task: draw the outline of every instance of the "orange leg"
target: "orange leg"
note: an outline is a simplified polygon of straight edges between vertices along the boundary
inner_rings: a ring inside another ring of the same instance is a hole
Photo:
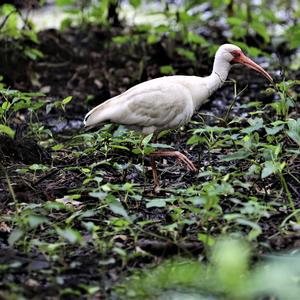
[[[151,162],[151,166],[153,178],[154,185],[154,189],[159,186],[159,181],[157,171],[155,159],[153,156],[150,156]]]
[[[154,184],[155,187],[159,186],[159,184],[156,166],[155,159],[153,158],[158,157],[175,157],[183,162],[186,166],[188,170],[195,172],[197,171],[197,169],[194,165],[192,161],[188,159],[185,155],[178,151],[156,151],[150,154],[152,171]]]

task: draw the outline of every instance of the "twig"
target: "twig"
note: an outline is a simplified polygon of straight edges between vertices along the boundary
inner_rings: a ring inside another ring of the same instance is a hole
[[[21,11],[19,10],[21,9],[16,8],[16,11],[19,15],[22,21],[23,21],[24,27],[28,29],[28,30],[32,30],[32,29],[28,21],[28,14],[27,17],[25,17],[23,16]]]
[[[54,174],[58,172],[59,170],[59,168],[53,170],[52,171],[47,174],[46,174],[38,179],[37,181],[33,182],[33,186],[36,186],[37,185],[46,179],[50,177]]]
[[[224,123],[227,125],[227,120],[228,122],[229,115],[233,107],[237,100],[238,96],[239,96],[247,89],[248,85],[247,85],[238,93],[237,94],[236,81],[233,80],[234,86],[234,96],[233,100],[230,105],[226,113],[224,118],[223,119]]]

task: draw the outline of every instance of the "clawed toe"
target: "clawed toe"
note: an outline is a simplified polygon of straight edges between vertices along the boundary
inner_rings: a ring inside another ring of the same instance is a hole
[[[157,151],[150,154],[151,159],[151,163],[153,176],[154,186],[157,187],[159,186],[159,182],[157,174],[156,165],[154,159],[156,157],[175,157],[184,163],[187,169],[188,170],[192,172],[197,172],[197,169],[191,160],[188,159],[185,155],[178,151]]]

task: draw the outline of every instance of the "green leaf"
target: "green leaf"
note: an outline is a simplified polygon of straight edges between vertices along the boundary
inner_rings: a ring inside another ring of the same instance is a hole
[[[1,33],[5,33],[6,36],[11,37],[16,39],[21,37],[21,31],[18,27],[18,15],[17,11],[13,5],[8,4],[4,4],[0,6],[0,16],[9,16],[9,17],[3,25],[1,29]]]
[[[40,58],[43,58],[44,55],[43,54],[40,50],[33,48],[31,48],[27,47],[26,49],[25,47],[24,53],[27,57],[33,60],[36,60]]]
[[[150,34],[149,34],[147,38],[147,43],[149,44],[153,44],[159,41],[160,37],[158,35]]]
[[[265,128],[268,135],[274,135],[281,131],[284,127],[284,125],[279,125],[281,126],[276,126],[272,128]]]
[[[204,244],[208,246],[212,246],[214,245],[216,241],[214,237],[210,235],[201,233],[199,233],[198,236],[198,240],[203,242]]]
[[[57,6],[70,6],[76,3],[76,1],[74,0],[56,0],[55,2]]]
[[[91,210],[87,210],[83,212],[82,211],[79,217],[79,219],[89,218],[93,216],[97,215],[97,214],[96,210],[90,209]]]
[[[83,239],[80,233],[76,230],[69,228],[62,229],[60,228],[56,228],[57,233],[62,237],[72,244],[78,243],[79,242]]]
[[[100,200],[102,200],[106,198],[107,194],[108,193],[102,192],[91,192],[88,194],[92,197],[97,198]]]
[[[270,21],[274,24],[275,23],[279,23],[280,21],[280,19],[275,15],[276,13],[276,11],[271,11],[266,5],[265,9],[264,7],[261,7],[261,17],[262,15],[264,19]]]
[[[220,160],[218,161],[226,161],[239,160],[247,158],[252,153],[246,150],[238,150],[236,152],[221,156]]]
[[[147,208],[156,207],[165,207],[166,205],[166,200],[164,199],[154,199],[152,200],[148,202],[147,202],[146,206]]]
[[[160,73],[164,74],[165,75],[174,74],[174,70],[172,66],[170,65],[164,65],[166,66],[161,66],[160,69]]]
[[[145,146],[147,147],[144,147],[143,151],[144,155],[148,155],[156,150],[154,148],[150,146]]]
[[[131,37],[129,36],[116,36],[114,37],[113,38],[113,42],[117,44],[122,44],[129,43],[131,41]]]
[[[242,132],[248,134],[258,130],[264,127],[264,122],[262,118],[256,118],[252,119],[248,119],[248,124],[249,122],[250,126],[242,130]]]
[[[300,146],[300,118],[296,119],[298,120],[291,119],[288,121],[288,125],[289,129],[286,134]]]
[[[206,138],[202,136],[199,136],[195,134],[194,134],[188,139],[187,144],[187,145],[200,144],[204,143],[206,140]]]
[[[40,164],[33,164],[29,166],[29,169],[33,171],[44,171],[48,170],[48,167],[44,165]]]
[[[285,165],[285,163],[282,163],[270,161],[266,161],[264,165],[264,167],[262,171],[261,177],[262,179],[267,177],[271,175],[276,173],[281,172]]]
[[[8,101],[4,101],[1,106],[2,110],[6,111],[7,110],[8,110],[11,105]]]
[[[240,18],[236,17],[228,17],[227,20],[228,24],[235,26],[239,26],[243,24],[244,22],[244,20]]]
[[[54,151],[58,151],[62,149],[63,149],[64,145],[62,144],[57,144],[53,146],[50,148]]]
[[[84,284],[80,284],[79,287],[85,290],[89,295],[93,295],[94,294],[100,290],[100,287],[98,286],[91,286]]]
[[[215,126],[206,126],[203,128],[201,128],[193,130],[193,134],[200,133],[208,132],[209,133],[220,133],[225,132],[233,129],[231,128],[227,128]]]
[[[196,61],[196,57],[194,53],[194,52],[191,51],[183,48],[176,48],[177,53],[182,56],[192,61]]]
[[[253,240],[262,233],[262,229],[257,223],[244,219],[240,218],[236,220],[237,223],[241,225],[247,226],[251,228],[253,229],[249,232],[248,237],[251,240]]]
[[[291,49],[296,48],[300,46],[300,25],[298,21],[296,25],[292,25],[285,33],[290,43]]]
[[[7,135],[12,138],[14,138],[15,134],[15,131],[9,127],[5,125],[2,125],[1,123],[0,128],[0,132],[1,132]]]
[[[33,42],[37,44],[39,43],[37,34],[32,30],[24,30],[23,29],[22,34],[27,37]]]
[[[158,143],[150,143],[149,146],[156,149],[157,148],[168,149],[172,149],[174,148],[170,145]]]
[[[125,218],[125,219],[130,220],[129,216],[127,212],[123,206],[121,202],[115,199],[110,201],[109,206],[112,212],[118,215],[120,215]]]
[[[8,240],[9,245],[12,246],[24,235],[24,231],[18,228],[14,229],[10,234]]]
[[[51,104],[47,104],[46,107],[46,114],[49,114],[53,107],[54,107],[54,103],[49,103]]]
[[[136,9],[137,8],[141,5],[141,0],[130,0],[130,4]]]
[[[268,43],[270,41],[270,37],[267,31],[267,30],[266,26],[262,23],[261,23],[256,20],[257,21],[255,21],[250,24],[251,28],[255,31],[261,36],[263,37],[264,41]]]
[[[148,135],[142,140],[142,144],[145,146],[148,145],[151,140],[153,136],[153,133],[152,133]]]
[[[48,219],[42,216],[32,215],[31,214],[28,218],[28,222],[31,228],[35,228],[44,223],[47,223],[48,221]]]
[[[70,96],[66,97],[66,98],[62,100],[62,104],[65,105],[69,103],[72,99],[74,97],[71,96]]]
[[[206,39],[201,36],[197,35],[199,34],[194,34],[194,33],[190,31],[188,32],[188,36],[187,38],[190,43],[193,43],[201,45],[208,45],[208,43]]]
[[[122,145],[111,145],[110,147],[113,149],[119,149],[128,151],[131,150],[127,147]]]

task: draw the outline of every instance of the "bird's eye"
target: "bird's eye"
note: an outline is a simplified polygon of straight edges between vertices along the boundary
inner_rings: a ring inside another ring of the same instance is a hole
[[[240,57],[240,53],[237,51],[232,51],[231,53],[235,58]]]

